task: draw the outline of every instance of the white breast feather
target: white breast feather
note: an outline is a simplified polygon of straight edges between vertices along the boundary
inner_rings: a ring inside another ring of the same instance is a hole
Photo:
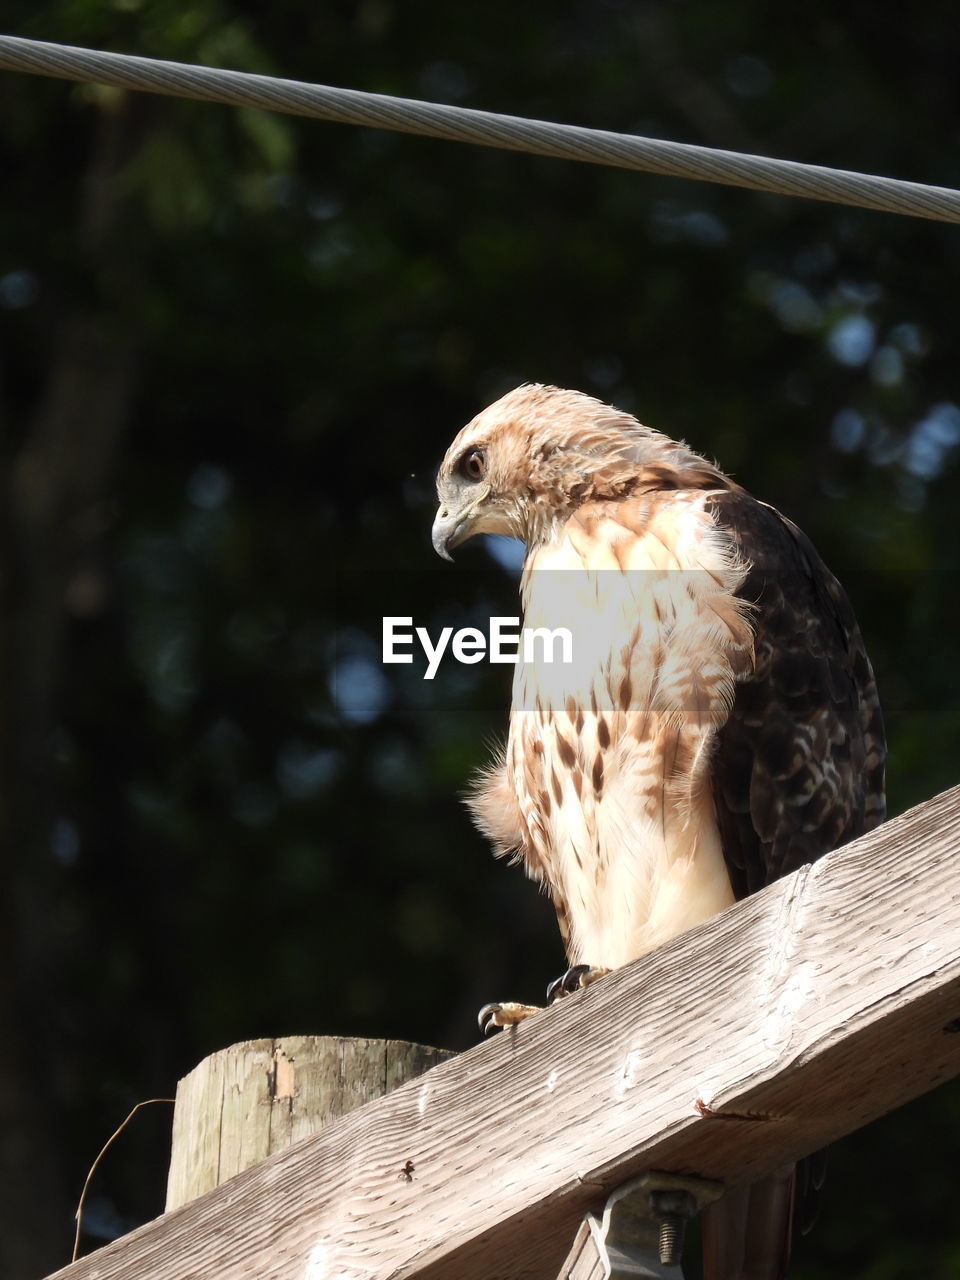
[[[752,635],[745,609],[732,595],[746,571],[729,541],[714,525],[701,493],[673,493],[625,524],[616,514],[636,516],[639,499],[594,522],[571,521],[554,541],[539,549],[528,565],[523,584],[526,627],[568,627],[573,633],[574,663],[517,663],[507,762],[527,840],[538,856],[528,860],[566,906],[570,927],[569,960],[615,968],[731,904],[733,897],[724,863],[709,784],[709,759],[714,734],[730,712],[736,677],[752,662]]]

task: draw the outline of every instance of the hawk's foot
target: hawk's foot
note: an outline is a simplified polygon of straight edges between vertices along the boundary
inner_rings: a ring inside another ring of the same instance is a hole
[[[539,1007],[514,1002],[488,1003],[478,1013],[478,1024],[484,1036],[490,1035],[494,1030],[515,1025],[541,1011]]]
[[[552,1004],[557,1000],[588,986],[611,971],[607,968],[584,964],[580,964],[571,967],[560,977],[549,984],[546,994],[547,1003]]]

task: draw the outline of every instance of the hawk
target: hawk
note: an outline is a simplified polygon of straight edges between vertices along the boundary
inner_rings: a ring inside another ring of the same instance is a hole
[[[884,818],[884,732],[873,673],[850,602],[803,532],[690,448],[581,392],[524,384],[484,410],[457,435],[440,466],[433,546],[443,556],[478,532],[511,535],[526,543],[521,586],[525,626],[569,628],[576,651],[571,665],[517,662],[507,746],[477,782],[468,804],[497,854],[513,854],[546,890],[556,910],[570,968],[548,991],[548,999],[563,995],[667,941],[754,891],[879,824]],[[804,1227],[820,1184],[817,1158],[729,1194],[703,1214],[705,1280],[776,1280],[786,1274],[794,1215]],[[529,1006],[500,1003],[480,1011],[484,1030],[511,1024],[535,1011]]]

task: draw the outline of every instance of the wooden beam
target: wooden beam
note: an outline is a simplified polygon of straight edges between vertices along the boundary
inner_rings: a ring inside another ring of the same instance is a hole
[[[190,1276],[299,1280],[516,1280],[556,1276],[586,1211],[599,1209],[611,1188],[647,1169],[692,1173],[733,1183],[749,1180],[833,1140],[960,1072],[960,788],[952,789],[753,897],[512,1031],[499,1035],[245,1172],[207,1194],[57,1273],[60,1280],[177,1280]]]

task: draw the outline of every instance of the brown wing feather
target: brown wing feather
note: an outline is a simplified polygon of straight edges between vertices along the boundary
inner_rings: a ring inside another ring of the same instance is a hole
[[[738,685],[731,716],[719,734],[713,769],[713,793],[725,859],[735,895],[740,898],[869,830],[883,820],[885,740],[876,686],[857,621],[846,595],[804,534],[776,511],[741,491],[718,494],[710,503],[718,523],[732,535],[751,568],[738,592],[755,609],[756,661],[752,676]],[[704,1280],[777,1280],[786,1275],[793,1221],[806,1232],[818,1213],[826,1155],[818,1151],[789,1170],[729,1194],[704,1213]]]
[[[854,838],[883,821],[885,742],[876,686],[859,628],[846,594],[801,531],[774,510],[740,491],[718,494],[711,504],[718,522],[729,531],[752,567],[738,592],[755,607],[756,661],[753,677],[739,684],[730,718],[719,734],[713,773],[714,798],[728,869],[736,896],[741,897]]]

